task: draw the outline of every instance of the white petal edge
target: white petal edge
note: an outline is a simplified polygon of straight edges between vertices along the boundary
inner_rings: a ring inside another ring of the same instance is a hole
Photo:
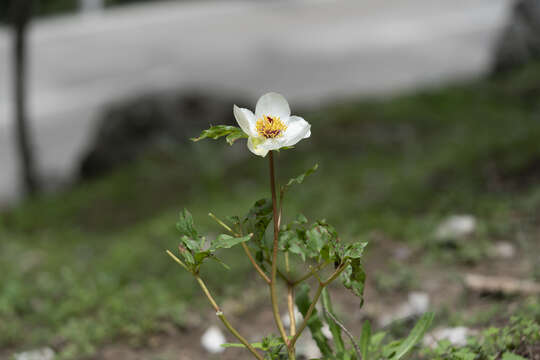
[[[262,143],[258,146],[266,150],[270,151],[271,150],[277,150],[287,145],[285,145],[286,138],[282,137],[278,138],[270,139],[267,139]]]
[[[262,144],[260,144],[256,146],[252,143],[252,137],[249,137],[247,142],[247,146],[250,151],[254,154],[259,156],[264,157],[266,156],[269,150],[263,147]]]
[[[237,122],[242,130],[249,136],[257,136],[256,127],[256,122],[255,115],[248,109],[240,108],[234,104],[233,109],[233,113]]]
[[[291,115],[290,107],[286,99],[280,94],[273,92],[262,95],[257,102],[255,112],[257,119],[264,115],[278,117],[282,119],[287,118]]]
[[[287,124],[287,129],[284,133],[284,144],[281,146],[293,146],[301,140],[310,137],[311,133],[310,129],[311,125],[307,121],[300,117],[296,116],[291,116],[288,120]]]

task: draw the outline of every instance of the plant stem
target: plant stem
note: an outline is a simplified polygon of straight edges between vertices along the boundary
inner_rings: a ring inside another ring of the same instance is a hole
[[[311,277],[317,273],[329,264],[328,262],[327,262],[319,264],[306,274],[293,282],[293,285],[297,285]]]
[[[265,360],[242,335],[231,325],[214,299],[211,294],[203,280],[197,274],[193,274],[212,306],[215,310],[217,315],[225,326],[248,350],[259,360]]]
[[[256,270],[260,275],[268,284],[270,283],[270,279],[259,266],[256,262],[251,253],[248,246],[243,242],[242,244],[241,244],[246,254]],[[234,231],[227,225],[221,220],[212,213],[207,214],[219,224],[227,230],[233,235],[237,237],[241,237],[243,235]]]
[[[166,253],[176,262],[186,270],[189,272],[191,272],[185,264],[179,259],[170,251],[168,250],[166,250]]]
[[[272,283],[270,279],[264,271],[262,270],[253,257],[248,247],[245,243],[241,244],[246,254],[254,267],[261,277],[269,284]]]
[[[209,216],[219,224],[232,234],[237,237],[240,237],[240,234],[239,234],[234,231],[220,219],[216,217],[213,213],[208,213],[208,217]]]
[[[291,350],[289,346],[289,342],[280,316],[278,303],[276,289],[277,260],[279,228],[279,215],[277,209],[276,189],[275,180],[274,162],[273,155],[273,151],[269,151],[269,161],[270,183],[272,200],[273,210],[274,236],[272,257],[270,289],[272,306],[273,313],[276,325],[284,342],[289,349],[289,354]]]
[[[294,346],[297,340],[307,325],[309,318],[310,318],[321,295],[324,286],[321,282],[318,287],[314,298],[307,311],[303,321],[298,329],[298,330],[291,340],[290,342],[291,346]]]
[[[288,285],[288,298],[287,296],[288,303],[288,307],[290,322],[290,336],[294,336],[296,332],[296,323],[294,307],[294,286],[289,284]]]
[[[302,323],[293,337],[290,342],[290,347],[293,347],[307,325],[308,322],[322,293],[322,290],[338,277],[341,274],[348,264],[348,260],[338,267],[334,273],[325,281],[319,281],[319,285],[316,292],[315,296],[310,305]]]

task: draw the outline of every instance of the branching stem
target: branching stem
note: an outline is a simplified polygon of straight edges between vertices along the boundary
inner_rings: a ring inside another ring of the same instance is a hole
[[[296,333],[293,337],[290,342],[290,347],[293,347],[307,325],[308,322],[322,293],[322,290],[337,278],[345,269],[348,264],[348,261],[346,261],[340,265],[330,277],[325,281],[319,281],[319,285],[317,289],[316,293],[307,311],[303,321],[299,327]]]
[[[274,166],[273,151],[269,151],[269,161],[270,183],[272,200],[273,210],[273,216],[274,234],[272,258],[271,269],[271,275],[270,288],[272,307],[275,322],[277,327],[284,342],[290,350],[289,342],[280,316],[276,290],[277,260],[278,248],[279,226],[279,216],[277,206],[275,176]]]

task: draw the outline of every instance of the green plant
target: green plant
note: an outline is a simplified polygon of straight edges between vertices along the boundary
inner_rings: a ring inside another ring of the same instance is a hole
[[[185,208],[181,215],[177,227],[182,236],[177,255],[168,250],[168,254],[183,268],[193,275],[224,325],[241,343],[227,345],[245,347],[256,359],[296,359],[296,342],[307,326],[325,359],[353,359],[368,358],[372,352],[368,345],[372,342],[370,326],[366,325],[359,345],[333,312],[327,287],[338,279],[357,296],[363,298],[365,275],[361,261],[367,242],[347,243],[341,240],[333,226],[321,219],[310,224],[301,213],[292,222],[284,223],[282,215],[284,198],[293,185],[299,185],[318,168],[318,164],[279,187],[279,200],[274,167],[274,152],[290,148],[300,141],[310,136],[310,125],[302,118],[290,115],[290,109],[286,100],[279,94],[269,93],[261,97],[257,103],[255,116],[251,111],[234,106],[234,114],[240,127],[218,125],[205,130],[194,142],[207,138],[217,139],[224,136],[230,145],[240,138],[247,138],[247,146],[253,154],[269,158],[269,177],[271,198],[258,200],[245,217],[231,216],[222,220],[210,213],[210,217],[229,232],[208,240],[196,230],[191,214]],[[279,335],[265,337],[261,342],[251,343],[230,323],[200,274],[200,270],[206,260],[213,260],[229,268],[217,255],[219,250],[237,246],[241,246],[261,279],[268,285],[274,319]],[[395,360],[402,358],[422,337],[432,320],[434,314],[425,314],[406,339],[392,342],[378,348],[384,358]],[[287,305],[290,321],[289,334],[286,330],[281,319],[278,303],[278,279],[287,287]],[[322,332],[323,320],[328,323],[332,333],[334,344],[330,345]],[[303,317],[301,324],[295,324],[294,307],[295,302]],[[317,314],[316,305],[322,296],[324,313],[322,317]],[[310,297],[310,280],[315,280],[317,285],[314,296]],[[273,238],[267,239],[265,235],[271,222],[273,226]],[[348,336],[353,346],[346,348],[342,333]]]
[[[540,346],[540,324],[532,319],[521,316],[515,316],[511,318],[509,325],[502,328],[492,327],[485,330],[478,336],[469,338],[467,345],[462,347],[454,346],[447,340],[440,341],[434,349],[425,351],[428,358],[435,360],[489,360],[493,359],[512,360],[522,360],[524,357],[532,359],[534,351]]]

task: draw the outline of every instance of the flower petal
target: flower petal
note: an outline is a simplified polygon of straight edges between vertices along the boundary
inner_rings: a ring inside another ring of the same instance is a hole
[[[253,142],[254,138],[253,137],[249,137],[247,142],[247,146],[250,151],[256,155],[263,157],[265,157],[267,154],[269,150],[264,148],[262,145],[262,143],[257,145],[256,146]],[[257,143],[257,141],[259,139],[255,139]]]
[[[249,136],[257,136],[256,127],[256,122],[255,115],[249,110],[244,108],[240,108],[234,104],[233,108],[233,112],[236,120],[242,130]]]
[[[258,119],[259,118],[264,115],[276,117],[280,117],[282,119],[288,118],[290,116],[291,112],[289,105],[287,101],[282,95],[277,93],[272,92],[264,95],[260,97],[256,105],[255,115],[256,114]]]
[[[310,129],[311,125],[307,121],[300,117],[296,116],[292,116],[288,119],[287,126],[287,130],[285,131],[283,136],[284,140],[282,146],[293,146],[301,140],[310,137],[311,133]]]

